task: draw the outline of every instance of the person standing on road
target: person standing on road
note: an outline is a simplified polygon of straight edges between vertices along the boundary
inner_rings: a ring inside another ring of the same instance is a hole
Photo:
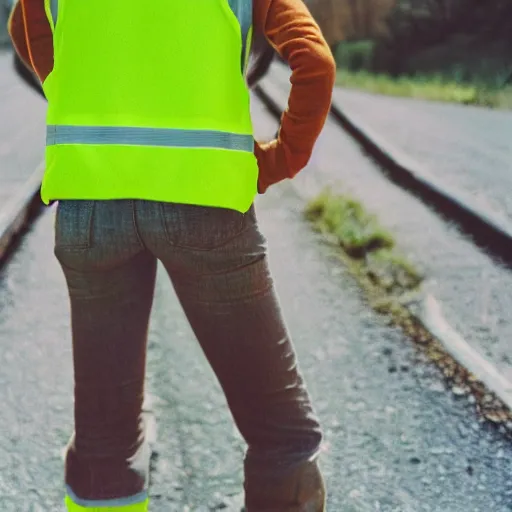
[[[329,111],[335,72],[334,60],[319,28],[301,0],[202,0],[179,2],[155,0],[141,6],[140,0],[87,0],[18,0],[10,21],[10,34],[18,54],[40,78],[48,101],[46,169],[40,195],[45,205],[58,200],[55,227],[55,254],[64,272],[70,299],[75,387],[75,431],[67,448],[65,471],[67,511],[147,512],[149,453],[141,417],[145,376],[147,335],[158,259],[163,263],[197,338],[224,391],[234,419],[248,446],[244,463],[246,511],[317,512],[325,510],[325,486],[318,464],[322,433],[308,393],[279,306],[268,265],[266,243],[258,227],[253,200],[274,184],[295,175],[306,166]],[[292,68],[292,88],[277,140],[267,143],[254,142],[245,73],[253,30],[263,35]]]

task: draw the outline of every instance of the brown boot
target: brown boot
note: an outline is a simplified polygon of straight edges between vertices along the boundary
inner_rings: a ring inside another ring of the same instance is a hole
[[[253,475],[246,475],[245,490],[245,512],[325,512],[325,484],[320,470],[316,461],[303,463],[291,472],[278,479],[272,479],[260,477]]]

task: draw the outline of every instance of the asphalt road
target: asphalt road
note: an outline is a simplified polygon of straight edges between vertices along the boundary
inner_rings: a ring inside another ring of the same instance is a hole
[[[442,182],[456,189],[468,202],[487,212],[492,212],[512,222],[512,142],[512,112],[453,104],[383,96],[352,90],[336,89],[335,101],[345,112],[384,137],[390,143],[424,165]]]
[[[11,53],[0,48],[0,207],[33,172],[41,161],[45,143],[45,120],[46,104],[44,100],[28,87],[24,83],[13,71],[12,63],[13,59]]]
[[[369,309],[360,296],[357,286],[302,218],[303,201],[292,183],[283,183],[257,199],[257,210],[263,231],[269,240],[271,264],[284,310],[310,390],[326,432],[323,465],[329,490],[328,512],[377,511],[424,512],[503,512],[512,510],[511,447],[496,430],[478,423],[471,400],[447,392],[438,371],[424,361],[404,336]],[[0,275],[0,334],[1,350],[0,383],[4,396],[0,427],[0,508],[3,512],[62,511],[62,449],[72,429],[72,377],[68,305],[64,279],[52,252],[54,209],[48,209],[34,225]],[[153,398],[158,427],[151,489],[153,512],[229,510],[230,497],[240,493],[243,444],[233,426],[220,389],[194,339],[169,282],[160,271],[151,323],[148,368],[148,389]],[[259,137],[271,136],[276,122],[256,103],[254,113]],[[26,139],[26,148],[35,160],[40,147]]]
[[[308,168],[300,173],[292,184],[304,198],[314,195],[328,185],[361,201],[395,237],[398,249],[423,273],[426,279],[424,288],[433,294],[440,303],[447,321],[461,333],[468,343],[493,364],[512,381],[512,353],[509,341],[512,337],[512,273],[479,248],[450,221],[410,194],[388,180],[375,164],[347,134],[340,129],[336,121],[330,117],[318,141]],[[289,88],[288,77],[281,67],[276,67],[272,76],[264,82],[265,89],[284,106]],[[428,113],[429,122],[433,124],[433,113],[444,107],[447,116],[453,105],[435,105],[435,109]],[[393,102],[389,103],[388,113],[389,123],[397,122]],[[442,131],[446,117],[440,115],[437,119],[437,129]],[[477,152],[484,142],[475,136],[473,143]],[[488,112],[482,109],[475,109],[485,117]],[[414,132],[417,126],[409,125],[409,131]],[[487,169],[483,168],[479,171],[484,175]],[[389,98],[378,98],[382,103]],[[387,132],[378,133],[387,137]],[[449,180],[449,170],[445,177]]]

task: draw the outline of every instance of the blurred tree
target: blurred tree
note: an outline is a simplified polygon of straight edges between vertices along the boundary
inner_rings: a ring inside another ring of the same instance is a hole
[[[320,27],[334,54],[338,43],[345,41],[353,43],[345,51],[354,67],[393,74],[413,73],[417,68],[434,72],[443,68],[448,74],[455,73],[462,79],[470,79],[475,73],[498,77],[497,82],[512,82],[512,66],[509,55],[512,49],[512,0],[304,0]],[[269,63],[269,54],[261,53],[261,66],[253,76],[258,77],[265,73]],[[360,41],[373,43],[361,46]],[[419,55],[423,57],[419,65]]]
[[[305,0],[306,4],[321,28],[325,38],[331,46],[344,40],[357,40],[377,38],[387,34],[387,18],[395,4],[397,0]]]
[[[395,74],[414,71],[418,65],[423,69],[428,68],[433,71],[442,69],[451,74],[456,68],[460,69],[460,76],[470,78],[477,75],[481,78],[498,83],[511,80],[510,53],[512,49],[512,0],[397,0],[388,18],[388,37],[379,39],[375,52],[374,69],[378,71],[385,71]]]

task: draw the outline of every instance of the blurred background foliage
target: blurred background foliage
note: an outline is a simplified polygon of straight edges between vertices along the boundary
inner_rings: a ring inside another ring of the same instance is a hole
[[[344,86],[362,88],[379,93],[421,97],[496,107],[512,107],[512,0],[305,0],[331,46],[340,70],[338,82]]]

